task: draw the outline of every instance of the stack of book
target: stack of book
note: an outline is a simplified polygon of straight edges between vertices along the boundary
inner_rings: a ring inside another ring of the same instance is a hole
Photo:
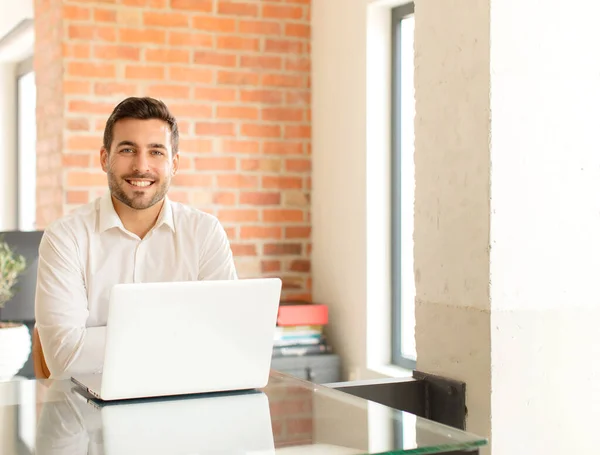
[[[331,352],[331,348],[327,343],[323,330],[328,322],[328,311],[325,305],[288,301],[280,304],[277,321],[273,352],[273,357],[296,356],[323,354]]]

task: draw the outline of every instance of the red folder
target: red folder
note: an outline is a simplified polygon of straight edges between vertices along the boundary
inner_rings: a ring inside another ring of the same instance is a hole
[[[328,306],[321,304],[300,304],[288,305],[282,304],[279,308],[277,321],[277,325],[282,326],[313,325],[325,325],[328,321]]]

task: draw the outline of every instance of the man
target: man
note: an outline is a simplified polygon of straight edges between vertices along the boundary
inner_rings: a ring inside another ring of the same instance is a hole
[[[37,327],[46,362],[52,378],[66,378],[75,373],[102,372],[109,292],[116,283],[233,279],[237,277],[229,243],[225,232],[216,218],[193,208],[169,201],[167,194],[172,178],[177,172],[179,163],[177,122],[162,102],[149,98],[128,98],[117,105],[107,122],[100,154],[102,168],[107,174],[109,191],[103,196],[51,224],[45,231],[40,245],[35,310]]]

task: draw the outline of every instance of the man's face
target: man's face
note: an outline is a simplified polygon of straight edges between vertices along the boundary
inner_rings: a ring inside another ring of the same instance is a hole
[[[174,157],[171,142],[171,132],[169,126],[166,122],[157,119],[141,120],[128,118],[117,121],[113,129],[113,139],[109,152],[102,147],[101,154],[101,162],[103,170],[107,173],[109,186],[112,196],[133,209],[142,210],[151,207],[163,199],[169,189],[171,180],[178,167],[179,157],[177,153]]]

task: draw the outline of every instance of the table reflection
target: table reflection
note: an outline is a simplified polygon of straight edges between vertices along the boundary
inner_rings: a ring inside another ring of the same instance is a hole
[[[208,453],[231,454],[252,453],[265,455],[274,453],[274,443],[268,397],[262,392],[252,392],[131,401],[115,403],[100,403],[82,395],[75,387],[58,380],[47,391],[49,401],[44,403],[40,412],[36,435],[36,455],[79,455],[84,454],[115,455],[141,453],[148,455],[157,454],[175,454]]]

